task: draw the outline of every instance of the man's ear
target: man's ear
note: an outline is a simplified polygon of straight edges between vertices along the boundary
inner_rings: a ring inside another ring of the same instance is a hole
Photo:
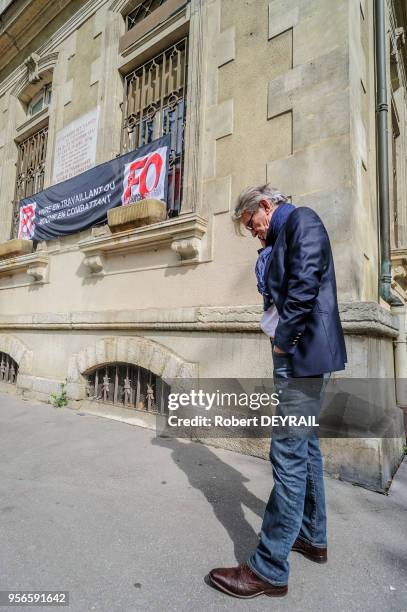
[[[266,199],[261,199],[259,203],[259,207],[263,208],[266,212],[270,211],[273,207],[272,203],[268,200]]]

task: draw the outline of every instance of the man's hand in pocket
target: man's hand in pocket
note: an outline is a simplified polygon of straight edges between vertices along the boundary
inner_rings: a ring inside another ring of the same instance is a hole
[[[276,354],[283,355],[287,355],[289,354],[285,352],[277,346],[275,345],[273,346],[273,350]]]

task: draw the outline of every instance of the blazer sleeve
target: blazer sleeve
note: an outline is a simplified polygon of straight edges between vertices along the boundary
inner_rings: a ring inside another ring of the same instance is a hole
[[[279,314],[279,319],[274,338],[275,345],[282,349],[285,353],[294,354],[298,341],[305,329],[308,316],[312,310],[319,292],[322,274],[327,265],[329,248],[329,240],[324,226],[318,215],[310,209],[305,207],[293,212],[294,219],[287,222],[285,271],[287,286],[286,296],[281,310]]]

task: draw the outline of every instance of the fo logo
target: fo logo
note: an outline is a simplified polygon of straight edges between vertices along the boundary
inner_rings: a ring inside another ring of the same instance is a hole
[[[34,202],[29,203],[29,204],[21,206],[20,211],[20,219],[18,235],[18,239],[32,239],[35,229],[35,217],[36,203]]]
[[[127,205],[140,200],[148,198],[160,199],[163,200],[165,196],[166,164],[167,151],[168,147],[162,147],[157,149],[149,154],[136,159],[130,163],[125,165],[122,198],[122,204]]]

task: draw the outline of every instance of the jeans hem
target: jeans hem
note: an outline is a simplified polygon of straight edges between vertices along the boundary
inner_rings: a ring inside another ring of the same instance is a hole
[[[302,536],[298,535],[297,539],[298,539],[306,543],[318,548],[325,548],[327,547],[327,543],[323,544],[319,543],[315,543]]]
[[[249,560],[246,561],[247,566],[261,579],[266,582],[267,582],[273,586],[279,587],[286,586],[287,586],[287,582],[282,582],[274,580],[271,580],[262,575],[258,570],[254,568],[250,558]]]

